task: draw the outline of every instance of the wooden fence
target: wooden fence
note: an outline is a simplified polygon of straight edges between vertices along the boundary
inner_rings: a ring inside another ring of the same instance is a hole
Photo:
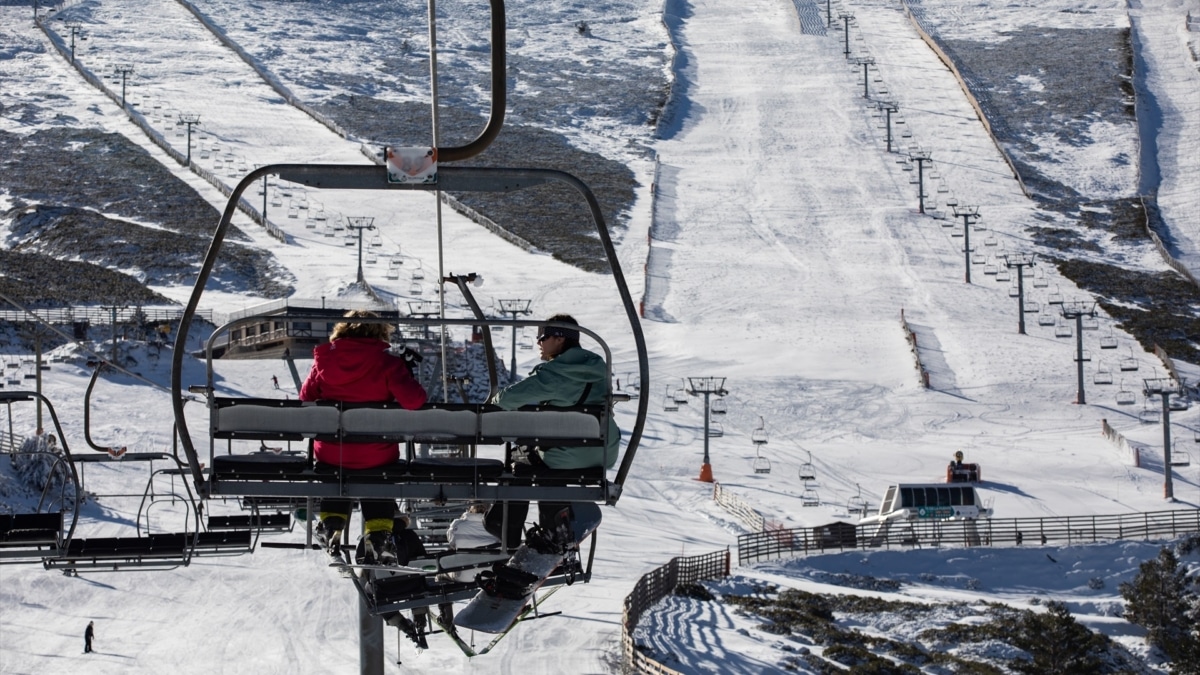
[[[673,558],[669,563],[650,572],[640,578],[624,602],[622,629],[622,646],[625,665],[631,672],[671,675],[677,672],[661,664],[638,650],[632,636],[639,620],[646,611],[681,585],[707,579],[717,579],[727,577],[730,571],[730,550],[721,550],[698,556]]]
[[[750,533],[738,536],[738,558],[740,564],[788,556],[814,554],[853,549],[976,546],[1007,546],[1056,544],[1073,545],[1112,540],[1166,538],[1200,531],[1200,510],[1190,509],[1114,515],[1074,516],[1036,518],[991,519],[964,521],[926,520],[895,522],[886,527],[880,524],[858,525],[852,535],[848,532],[830,532],[821,528],[799,528]]]

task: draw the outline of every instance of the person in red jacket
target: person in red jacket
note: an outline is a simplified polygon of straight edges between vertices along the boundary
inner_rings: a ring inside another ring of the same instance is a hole
[[[403,358],[389,353],[391,328],[388,324],[348,321],[335,324],[329,342],[314,348],[312,367],[298,397],[303,401],[334,400],[345,402],[398,402],[404,409],[417,409],[426,403],[426,391],[413,376],[409,363]],[[365,531],[359,543],[356,559],[364,564],[396,564],[396,547],[392,531],[396,506],[393,500],[362,500],[361,505]],[[314,440],[314,455],[318,463],[350,469],[369,469],[397,462],[400,447],[394,442],[347,442]],[[325,546],[334,548],[349,520],[351,508],[350,500],[323,499],[316,538]],[[378,318],[377,314],[363,310],[351,310],[345,318]]]

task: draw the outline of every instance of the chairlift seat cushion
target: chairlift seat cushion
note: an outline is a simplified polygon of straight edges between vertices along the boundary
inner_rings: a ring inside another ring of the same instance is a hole
[[[530,469],[522,475],[531,479],[533,485],[548,486],[557,486],[580,485],[586,486],[603,484],[606,478],[606,471],[603,466],[566,469],[557,469],[538,467]]]
[[[496,459],[476,458],[421,458],[409,462],[409,473],[412,480],[436,482],[459,482],[479,480],[496,480],[503,472],[504,466],[502,461]]]
[[[23,545],[42,543],[55,544],[61,531],[63,517],[61,513],[28,513],[25,514],[0,515],[0,546]]]
[[[476,412],[469,410],[454,410],[435,408],[408,410],[393,405],[349,408],[342,412],[341,425],[346,440],[357,440],[364,436],[379,440],[442,442],[458,439],[472,440],[476,437],[478,424]]]
[[[301,455],[279,455],[272,453],[254,453],[245,455],[218,455],[213,458],[213,469],[215,474],[221,478],[250,480],[257,479],[261,480],[287,478],[295,480],[304,478],[310,467],[307,458]],[[314,475],[308,474],[309,479],[315,479]]]
[[[185,549],[188,545],[188,535],[184,533],[150,534],[143,537],[115,537],[72,539],[63,555],[64,558],[73,559],[87,558],[96,559],[124,559],[138,557],[182,557]]]
[[[218,399],[211,413],[212,434],[215,438],[278,440],[299,440],[303,438],[322,436],[336,436],[339,430],[340,412],[335,405],[310,403],[291,400],[269,399]]]
[[[215,550],[244,549],[248,550],[251,545],[253,533],[247,529],[212,532],[201,532],[196,535],[195,544],[196,551],[206,550],[211,551]],[[192,536],[188,533],[187,537]]]
[[[333,465],[318,462],[314,469],[314,473],[318,479],[334,481],[344,477],[347,482],[362,483],[396,483],[405,481],[408,471],[408,464],[402,459],[393,463],[378,467],[363,469],[346,469]]]
[[[582,445],[597,444],[602,440],[599,416],[587,412],[572,410],[542,410],[502,410],[485,411],[480,414],[480,434],[484,442],[517,442],[535,445],[559,444]]]

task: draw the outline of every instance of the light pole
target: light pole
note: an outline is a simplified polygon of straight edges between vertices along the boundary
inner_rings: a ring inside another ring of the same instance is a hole
[[[116,72],[121,75],[122,83],[121,105],[124,109],[126,105],[126,89],[128,76],[134,72],[134,67],[130,64],[120,64],[115,67]]]
[[[971,256],[970,237],[969,239],[970,227],[973,219],[977,219],[979,215],[977,206],[956,206],[953,207],[954,217],[963,219],[963,226],[965,265],[965,283],[971,284]]]
[[[359,284],[364,283],[364,276],[362,262],[362,242],[364,230],[374,230],[373,221],[373,217],[357,217],[347,217],[347,227],[357,231],[358,241],[358,263],[357,280]]]
[[[180,113],[178,118],[180,122],[187,125],[187,145],[186,162],[190,167],[190,162],[192,127],[200,124],[199,119],[201,115],[192,113]]]
[[[710,394],[716,394],[723,397],[728,394],[724,387],[725,377],[688,377],[690,389],[688,393],[695,395],[704,395],[704,455],[699,480],[703,482],[714,482],[710,460],[709,443],[710,409]]]
[[[1170,411],[1169,400],[1170,395],[1182,396],[1184,392],[1183,388],[1175,380],[1168,378],[1144,379],[1144,387],[1143,391],[1146,396],[1159,395],[1162,401],[1162,420],[1164,444],[1163,458],[1164,474],[1164,497],[1169,500],[1174,500],[1171,461]]]
[[[881,101],[876,103],[877,108],[884,112],[886,116],[886,136],[887,152],[890,153],[893,151],[892,145],[894,140],[892,130],[892,115],[899,111],[897,103],[889,101]]]
[[[1019,334],[1026,334],[1025,325],[1025,309],[1023,293],[1023,268],[1034,266],[1035,256],[1031,254],[1020,254],[1016,255],[1003,255],[1007,269],[1017,269],[1017,277],[1019,320]]]
[[[839,19],[843,20],[844,24],[844,55],[848,60],[850,52],[849,45],[849,24],[852,19],[854,19],[854,14],[845,12],[839,13]]]
[[[70,22],[66,24],[70,34],[71,63],[75,64],[75,42],[77,35],[81,41],[86,40],[82,33],[81,25],[77,22]]]
[[[500,311],[505,314],[511,314],[514,322],[518,315],[525,315],[530,313],[530,306],[531,300],[517,299],[509,299],[507,300],[499,300]],[[516,378],[516,333],[517,327],[513,324],[512,329],[510,370],[509,383],[514,382]]]
[[[864,57],[856,57],[851,61],[857,65],[861,65],[863,69],[864,84],[863,89],[863,98],[869,99],[869,66],[875,64],[875,59],[869,55]]]
[[[1087,316],[1092,317],[1096,316],[1095,307],[1095,301],[1085,301],[1076,300],[1064,303],[1061,307],[1061,314],[1064,319],[1074,319],[1076,324],[1076,345],[1077,381],[1077,398],[1076,403],[1081,405],[1086,403],[1084,388],[1084,362],[1091,360],[1084,357],[1082,331],[1082,317]]]
[[[925,150],[916,150],[909,153],[910,160],[918,163],[918,195],[919,207],[918,212],[924,215],[925,211],[924,201],[926,196],[924,192],[923,175],[924,162],[932,162],[931,153]]]
[[[831,26],[832,19],[831,10],[831,0],[826,0],[827,24],[827,28]]]

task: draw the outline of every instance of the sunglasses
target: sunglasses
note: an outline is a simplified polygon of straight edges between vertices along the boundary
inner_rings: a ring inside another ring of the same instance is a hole
[[[560,337],[562,336],[548,335],[539,335],[536,340],[539,344],[550,338],[556,337]]]

